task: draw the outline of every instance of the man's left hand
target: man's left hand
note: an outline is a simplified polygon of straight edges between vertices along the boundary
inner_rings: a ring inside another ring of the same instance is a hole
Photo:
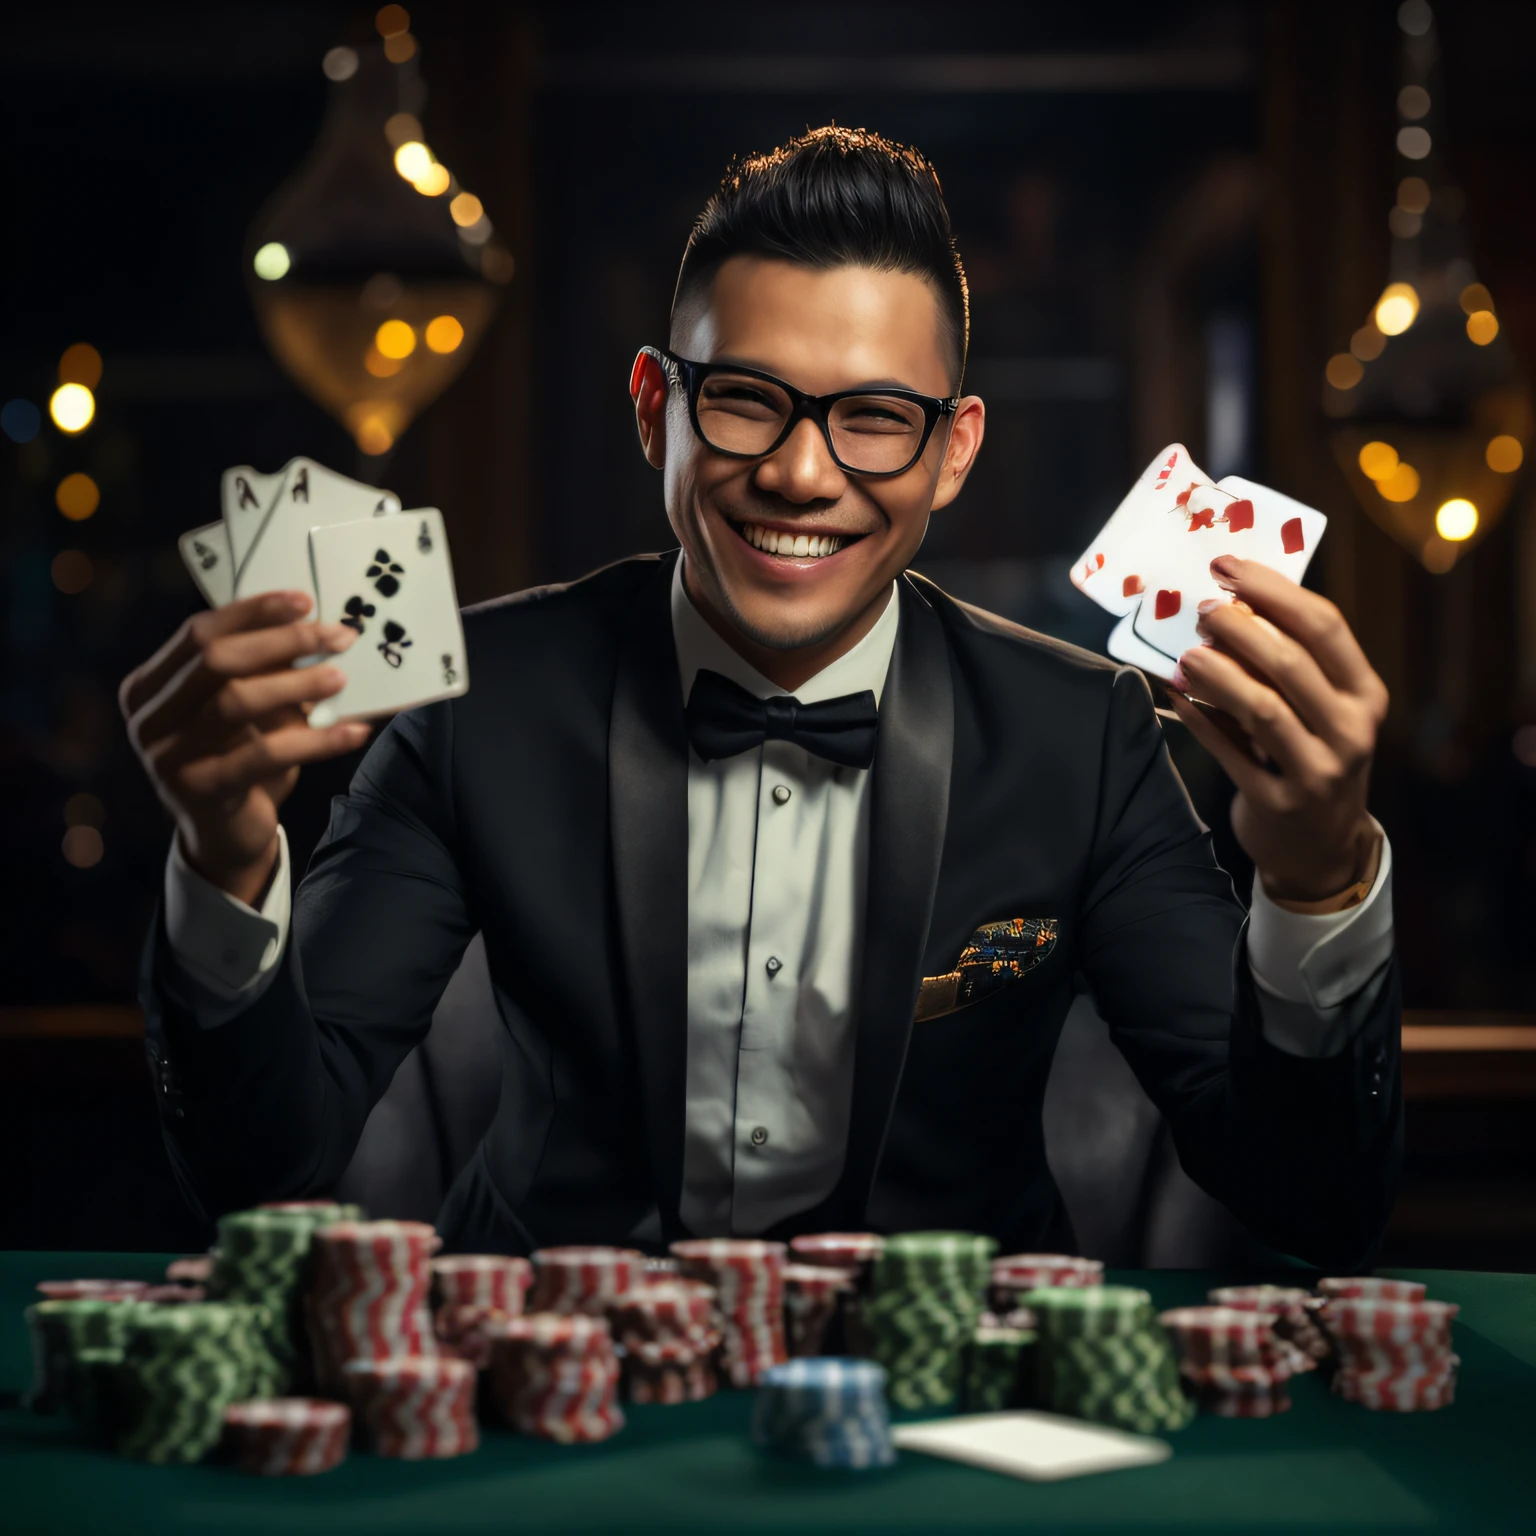
[[[1203,612],[1198,629],[1211,643],[1185,652],[1172,683],[1174,712],[1228,773],[1237,789],[1231,812],[1234,834],[1255,865],[1270,898],[1303,902],[1325,901],[1366,877],[1378,834],[1366,808],[1368,781],[1378,731],[1386,715],[1389,694],[1335,605],[1257,561],[1221,556],[1211,571],[1236,600]]]

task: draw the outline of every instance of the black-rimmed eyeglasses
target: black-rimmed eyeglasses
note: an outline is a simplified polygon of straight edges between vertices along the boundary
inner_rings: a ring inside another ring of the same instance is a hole
[[[746,459],[766,457],[782,446],[801,419],[809,418],[818,424],[833,460],[845,471],[866,476],[891,476],[903,473],[920,458],[940,418],[956,413],[959,398],[942,399],[899,388],[842,391],[820,396],[808,395],[770,374],[738,365],[694,362],[664,349],[647,346],[641,350],[658,363],[669,380],[685,390],[691,424],[699,439],[712,450],[730,457]]]

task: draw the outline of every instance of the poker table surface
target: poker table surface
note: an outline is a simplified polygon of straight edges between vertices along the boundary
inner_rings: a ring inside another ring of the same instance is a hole
[[[893,1533],[1220,1532],[1531,1531],[1536,1516],[1536,1276],[1439,1270],[1383,1272],[1425,1281],[1432,1296],[1461,1303],[1454,1334],[1461,1363],[1456,1403],[1438,1412],[1405,1415],[1373,1412],[1333,1398],[1315,1374],[1294,1382],[1292,1411],[1265,1421],[1203,1417],[1168,1438],[1174,1455],[1160,1465],[1048,1483],[1031,1483],[907,1452],[891,1470],[833,1473],[771,1459],[748,1441],[751,1393],[730,1391],[698,1404],[629,1407],[627,1428],[601,1445],[564,1448],[492,1430],[474,1455],[441,1462],[400,1462],[357,1453],[332,1472],[310,1478],[260,1479],[226,1466],[155,1467],[129,1463],[81,1441],[65,1422],[29,1415],[19,1404],[30,1378],[30,1348],[23,1312],[42,1278],[158,1278],[172,1255],[93,1253],[0,1253],[0,1532],[280,1533],[287,1536],[405,1533],[703,1533]],[[1252,1278],[1187,1271],[1116,1271],[1108,1279],[1147,1287],[1160,1307],[1202,1301],[1209,1286]]]

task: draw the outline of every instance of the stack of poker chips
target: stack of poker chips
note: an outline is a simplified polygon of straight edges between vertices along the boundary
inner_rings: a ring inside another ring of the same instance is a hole
[[[714,1288],[701,1282],[665,1275],[653,1283],[634,1289],[609,1307],[609,1323],[621,1359],[624,1393],[631,1401],[673,1404],[712,1396],[719,1386],[714,1357],[722,1339]]]
[[[1059,1254],[1017,1254],[994,1258],[991,1273],[990,1305],[995,1312],[1005,1313],[1018,1307],[1021,1299],[1027,1292],[1042,1288],[1077,1288],[1102,1284],[1103,1266],[1101,1261]]]
[[[243,1471],[260,1476],[314,1475],[333,1469],[345,1459],[351,1431],[351,1413],[344,1404],[316,1399],[284,1398],[249,1401],[231,1406],[225,1413],[223,1444],[235,1466]]]
[[[959,1232],[918,1232],[890,1236],[874,1268],[870,1295],[861,1317],[869,1335],[872,1357],[888,1370],[890,1400],[902,1408],[950,1407],[960,1396],[965,1352],[971,1343],[982,1311],[996,1245],[992,1238]]]
[[[1042,1408],[1139,1433],[1153,1433],[1181,1428],[1193,1418],[1194,1408],[1181,1390],[1176,1356],[1168,1338],[1153,1316],[1150,1293],[1126,1286],[1048,1287],[1028,1293],[1023,1300],[1038,1319],[1038,1392]]]
[[[872,1361],[852,1358],[800,1358],[767,1368],[759,1380],[750,1431],[755,1444],[775,1454],[819,1466],[860,1470],[889,1466],[896,1460],[885,1397],[886,1372]]]
[[[1313,1370],[1332,1353],[1332,1346],[1314,1316],[1317,1299],[1301,1288],[1260,1284],[1215,1288],[1208,1293],[1208,1301],[1215,1305],[1271,1314],[1274,1318],[1274,1333],[1296,1374]]]
[[[721,1239],[692,1239],[672,1243],[671,1251],[688,1275],[714,1287],[723,1334],[720,1363],[729,1383],[737,1388],[753,1385],[767,1368],[787,1360],[783,1313],[786,1248],[782,1243],[753,1240]]]
[[[1455,1304],[1420,1299],[1406,1300],[1330,1296],[1322,1310],[1322,1320],[1336,1344],[1339,1364],[1332,1381],[1333,1391],[1347,1400],[1373,1410],[1398,1412],[1431,1411],[1450,1405],[1455,1397],[1457,1358],[1452,1348],[1451,1323],[1459,1309]]]
[[[643,1254],[630,1249],[596,1246],[566,1246],[537,1250],[532,1255],[534,1281],[525,1306],[528,1312],[582,1313],[601,1318],[613,1301],[644,1282],[645,1262]]]
[[[92,1419],[92,1383],[82,1361],[89,1352],[95,1365],[120,1359],[134,1302],[117,1300],[114,1292],[103,1295],[46,1299],[25,1309],[33,1353],[33,1385],[26,1405],[40,1414],[70,1414],[86,1420]]]
[[[871,1233],[835,1233],[804,1234],[790,1240],[791,1260],[797,1264],[851,1270],[855,1276],[854,1289],[839,1296],[840,1314],[830,1326],[827,1343],[844,1353],[865,1356],[871,1352],[871,1341],[862,1317],[863,1306],[868,1294],[875,1262],[884,1250],[885,1237]]]
[[[607,1319],[585,1314],[531,1313],[492,1327],[491,1392],[502,1421],[518,1432],[565,1444],[605,1440],[624,1426],[624,1415],[617,1399],[620,1368]]]
[[[522,1315],[525,1294],[532,1282],[532,1267],[527,1259],[492,1255],[451,1255],[433,1260],[434,1331],[443,1352],[465,1358],[481,1370],[488,1368],[490,1356],[490,1325]]]
[[[966,1352],[962,1391],[962,1406],[965,1412],[995,1412],[1029,1405],[1034,1395],[1035,1358],[1034,1351],[1038,1340],[1034,1316],[1025,1308],[1000,1316],[991,1312],[982,1313]]]
[[[791,1358],[816,1356],[824,1353],[829,1333],[841,1302],[853,1294],[858,1277],[856,1270],[826,1266],[791,1263],[784,1268],[784,1316],[787,1352]]]
[[[400,1459],[450,1458],[474,1452],[480,1443],[475,1407],[477,1372],[469,1362],[446,1356],[437,1358],[353,1359],[343,1369],[357,1438],[377,1454]]]
[[[1276,1314],[1217,1305],[1180,1308],[1161,1313],[1158,1320],[1174,1339],[1180,1357],[1178,1369],[1190,1395],[1201,1409],[1223,1417],[1270,1418],[1291,1408],[1287,1385],[1295,1370],[1291,1348],[1274,1333]]]
[[[411,1357],[434,1358],[439,1354],[430,1311],[431,1260],[440,1240],[431,1226],[413,1221],[341,1222],[319,1229],[313,1236],[314,1280],[305,1304],[317,1383],[322,1394],[343,1399],[348,1391],[344,1368],[352,1361],[384,1361]]]

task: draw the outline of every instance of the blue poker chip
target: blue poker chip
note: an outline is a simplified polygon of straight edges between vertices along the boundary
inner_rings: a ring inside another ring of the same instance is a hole
[[[896,1461],[885,1395],[886,1371],[877,1364],[864,1359],[825,1357],[797,1359],[767,1369],[760,1378],[752,1421],[753,1442],[769,1451],[821,1466],[860,1469],[887,1466]]]

